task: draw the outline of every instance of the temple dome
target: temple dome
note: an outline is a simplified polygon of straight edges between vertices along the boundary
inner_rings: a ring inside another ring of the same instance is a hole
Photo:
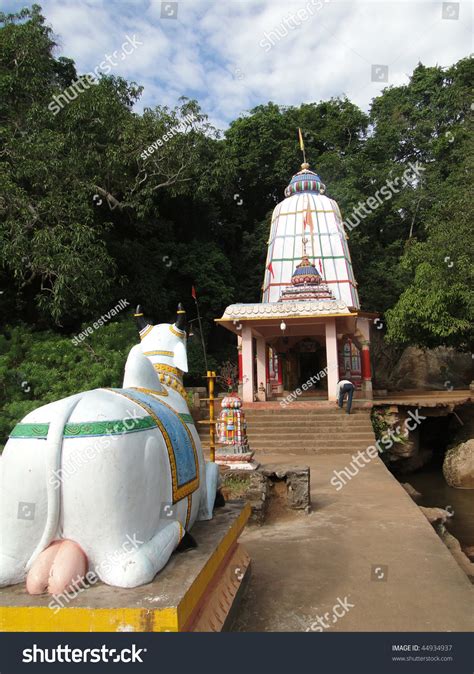
[[[314,265],[309,261],[308,257],[304,251],[302,260],[297,266],[292,276],[291,284],[282,290],[279,301],[282,302],[290,301],[327,300],[336,301],[332,292],[331,292]]]
[[[337,301],[342,301],[347,307],[360,308],[356,281],[354,275],[343,222],[337,202],[326,195],[324,185],[318,174],[310,169],[306,162],[300,171],[294,175],[285,191],[285,199],[278,204],[273,211],[270,229],[264,279],[262,287],[262,303],[271,303],[286,299],[296,294],[285,291],[292,287],[294,292],[300,284],[292,282],[295,273],[295,279],[308,275],[323,282],[330,296]],[[303,243],[305,236],[309,242],[305,250]],[[300,292],[302,300],[306,293]],[[308,264],[302,259],[306,256]],[[299,264],[304,262],[298,271]]]
[[[302,170],[294,175],[291,180],[284,193],[286,197],[303,192],[312,192],[324,194],[325,190],[325,186],[322,182],[321,178],[314,172],[309,169],[309,164],[303,162],[302,166]]]
[[[309,260],[307,256],[303,256],[302,261],[297,266],[293,274],[291,283],[292,285],[307,284],[319,284],[321,281],[321,276],[318,272],[313,264]]]

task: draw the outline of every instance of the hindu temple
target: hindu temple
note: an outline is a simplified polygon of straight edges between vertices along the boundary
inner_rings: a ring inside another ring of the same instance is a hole
[[[326,194],[326,188],[318,174],[305,162],[292,178],[284,193],[285,198],[274,208],[271,220],[261,302],[231,304],[217,322],[237,335],[240,391],[244,402],[276,400],[299,388],[303,397],[335,400],[338,378],[350,378],[356,386],[358,397],[370,399],[372,395],[370,356],[370,325],[375,315],[361,310],[346,234],[338,204]]]

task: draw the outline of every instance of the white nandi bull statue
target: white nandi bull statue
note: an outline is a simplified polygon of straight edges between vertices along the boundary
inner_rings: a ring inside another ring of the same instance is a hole
[[[1,480],[0,541],[0,586],[15,584],[26,578],[28,591],[34,595],[45,591],[58,595],[89,570],[109,585],[130,588],[150,582],[165,564],[175,548],[196,545],[188,532],[196,520],[211,520],[218,486],[218,467],[212,463],[205,463],[198,434],[189,411],[182,382],[182,373],[187,371],[185,312],[180,304],[175,324],[150,325],[144,318],[140,307],[135,311],[142,342],[131,349],[126,364],[122,389],[98,389],[80,393],[41,407],[28,414],[13,430],[0,460]]]

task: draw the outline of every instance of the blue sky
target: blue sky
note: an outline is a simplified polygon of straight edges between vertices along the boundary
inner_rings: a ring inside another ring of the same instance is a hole
[[[158,104],[174,106],[181,95],[196,98],[216,126],[224,129],[232,119],[256,105],[270,100],[283,105],[294,105],[346,95],[365,110],[384,86],[404,84],[416,64],[447,66],[472,53],[473,6],[471,2],[453,2],[360,0],[180,0],[176,3],[159,0],[38,0],[49,23],[54,30],[61,48],[58,54],[73,58],[80,73],[92,70],[116,49],[119,53],[127,35],[143,43],[112,68],[112,72],[145,86],[138,110]],[[0,0],[1,11],[14,11],[28,3]]]

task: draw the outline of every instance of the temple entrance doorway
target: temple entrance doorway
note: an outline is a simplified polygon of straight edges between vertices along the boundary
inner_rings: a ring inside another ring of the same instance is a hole
[[[305,339],[296,344],[298,371],[298,386],[301,387],[304,383],[309,387],[305,394],[327,395],[327,378],[324,370],[327,364],[326,353],[326,349],[317,341],[313,339]]]

